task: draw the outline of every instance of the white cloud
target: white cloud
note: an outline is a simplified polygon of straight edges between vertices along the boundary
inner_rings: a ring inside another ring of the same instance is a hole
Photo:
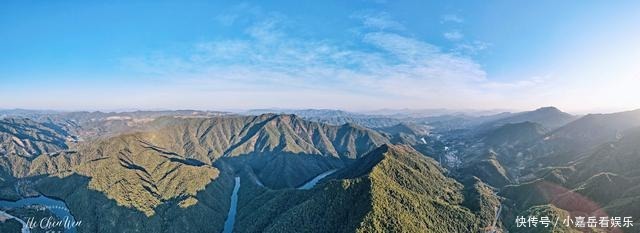
[[[404,61],[412,63],[419,59],[423,59],[436,54],[440,52],[436,46],[411,38],[392,33],[373,32],[365,34],[363,38],[363,42],[371,44],[391,54]]]
[[[367,28],[373,29],[384,30],[405,30],[405,26],[393,19],[390,15],[384,12],[380,12],[374,13],[369,12],[367,13],[361,13],[355,14],[351,17],[361,20],[363,25]]]
[[[441,23],[450,23],[448,22],[455,23],[460,23],[464,22],[464,19],[461,17],[455,14],[446,14],[441,16]]]
[[[254,24],[245,30],[246,33],[256,39],[262,41],[271,41],[276,40],[280,37],[284,36],[280,28],[282,23],[282,18],[277,16],[273,16]]]
[[[458,43],[453,50],[458,53],[465,54],[469,54],[474,55],[489,48],[491,44],[481,41],[473,41],[471,42],[466,42]]]
[[[464,36],[460,31],[456,30],[451,30],[453,31],[450,31],[443,33],[443,36],[447,39],[452,41],[456,41],[461,40]]]
[[[303,107],[304,102],[309,106],[350,108],[411,107],[502,107],[506,106],[485,106],[506,97],[501,94],[525,85],[528,81],[497,83],[489,80],[481,65],[469,57],[453,52],[444,51],[434,44],[398,32],[364,31],[354,42],[361,45],[369,45],[369,49],[345,46],[344,43],[327,40],[314,40],[298,38],[287,33],[282,26],[286,19],[281,17],[267,17],[244,30],[251,39],[239,40],[216,40],[197,44],[184,55],[154,55],[124,60],[125,64],[142,72],[151,72],[173,80],[171,85],[199,98],[225,98],[246,99],[248,95],[257,98],[236,107]],[[374,22],[365,17],[360,17],[364,28],[381,29],[389,27],[390,23]]]

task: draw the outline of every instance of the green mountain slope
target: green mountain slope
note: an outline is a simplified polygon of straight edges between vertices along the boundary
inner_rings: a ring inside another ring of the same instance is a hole
[[[241,191],[240,197],[245,195],[240,204],[240,212],[236,228],[237,232],[475,232],[485,227],[493,216],[480,216],[495,214],[490,211],[482,211],[497,202],[478,200],[473,212],[463,204],[465,193],[463,185],[443,175],[443,170],[431,159],[406,146],[392,146],[384,145],[359,159],[352,164],[328,177],[327,181],[310,190],[264,190],[256,186],[250,186]],[[493,196],[490,190],[482,189],[481,193]],[[469,189],[477,190],[485,186],[473,186]]]
[[[165,233],[178,232],[221,232],[229,207],[229,198],[233,185],[233,177],[222,175],[207,185],[193,197],[198,200],[195,204],[185,205],[179,204],[185,199],[180,196],[168,199],[153,209],[153,215],[149,216],[135,206],[129,207],[121,205],[118,200],[110,199],[103,193],[89,188],[91,180],[86,177],[74,174],[63,178],[55,177],[49,177],[35,180],[34,188],[45,195],[61,199],[65,202],[76,219],[84,222],[78,227],[78,232],[104,232],[108,233],[133,232],[161,232]],[[133,194],[130,198],[139,198]],[[143,200],[131,199],[135,202]]]
[[[142,130],[105,138],[101,137],[75,144],[70,148],[56,148],[64,151],[40,154],[29,159],[13,160],[3,157],[0,174],[12,172],[17,165],[21,167],[18,178],[35,178],[46,175],[64,178],[77,175],[86,178],[88,182],[81,187],[70,187],[99,191],[119,206],[137,210],[150,217],[158,214],[158,209],[165,204],[182,208],[188,208],[201,202],[197,197],[211,182],[216,183],[220,176],[230,176],[234,169],[246,169],[265,185],[275,189],[297,187],[325,170],[342,167],[388,140],[372,130],[352,125],[332,126],[303,120],[292,115],[271,115],[256,116],[224,116],[207,118],[199,117],[160,117],[146,124]],[[11,184],[1,190],[9,190],[6,196],[11,196]],[[5,175],[7,180],[15,176]]]
[[[474,176],[480,178],[484,182],[495,187],[500,188],[512,182],[505,169],[500,163],[494,154],[490,154],[487,158],[473,161],[467,164],[461,169],[461,173],[467,176]]]

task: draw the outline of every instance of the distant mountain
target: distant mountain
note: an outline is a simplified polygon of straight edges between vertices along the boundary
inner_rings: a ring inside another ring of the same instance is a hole
[[[558,109],[554,107],[544,107],[531,111],[521,112],[492,121],[487,122],[483,124],[478,128],[487,129],[498,127],[506,124],[515,123],[530,122],[537,123],[548,129],[555,129],[564,125],[578,118],[577,117],[567,113],[563,112]]]
[[[375,115],[371,115],[349,112],[340,110],[324,109],[255,109],[242,113],[249,115],[258,115],[271,113],[272,114],[292,114],[301,117],[306,120],[328,124],[333,125],[354,124],[370,128],[386,127],[400,123],[400,120],[388,117]]]
[[[354,113],[341,110],[329,109],[253,109],[242,113],[245,115],[252,115],[275,114],[291,114],[296,115],[300,117],[307,118],[318,118],[341,117],[363,117],[367,115],[362,114]]]
[[[75,112],[53,111],[23,110],[0,110],[0,119],[6,118],[23,119],[27,119],[55,129],[59,132],[63,132],[75,138],[73,140],[88,140],[99,137],[104,138],[131,131],[140,130],[148,123],[157,118],[171,116],[177,117],[202,118],[227,115],[230,115],[226,112],[210,111],[187,110],[165,111],[142,111],[120,112],[81,111]]]
[[[11,180],[17,177],[22,177],[28,175],[30,164],[40,156],[49,153],[54,154],[68,149],[70,145],[74,145],[75,138],[59,127],[55,125],[37,122],[29,119],[21,118],[6,118],[0,120],[0,180]]]
[[[8,118],[4,119],[0,119],[0,157],[5,157],[11,154],[27,158],[31,158],[44,153],[60,151],[67,148],[67,140],[69,136],[66,132],[55,127],[30,120],[22,118]]]
[[[457,130],[474,128],[484,123],[493,121],[507,117],[513,113],[503,112],[501,113],[486,115],[481,115],[477,116],[464,114],[444,115],[437,116],[427,117],[420,119],[432,127],[437,131],[443,132]]]
[[[441,109],[381,109],[369,111],[365,111],[366,114],[388,116],[398,118],[416,118],[436,116],[444,115],[459,114],[463,112],[456,110],[445,109],[443,108]]]
[[[52,111],[30,110],[14,109],[16,110],[0,110],[0,118],[28,118],[40,122],[44,122],[48,120],[65,120],[74,122],[78,124],[82,124],[88,122],[93,122],[109,120],[129,120],[139,118],[155,118],[163,116],[175,116],[206,117],[224,115],[230,114],[226,112],[214,111],[186,110],[147,111],[122,111],[124,112],[80,111],[69,112],[65,111]]]
[[[538,160],[546,160],[545,164],[568,162],[577,158],[583,154],[592,150],[603,143],[617,140],[623,135],[625,131],[633,128],[640,127],[640,110],[631,111],[607,114],[590,114],[585,116],[551,132],[539,143],[532,147],[531,153],[541,159]]]
[[[406,109],[381,109],[369,111],[364,111],[363,113],[371,115],[375,115],[391,117],[396,118],[421,118],[434,117],[448,115],[464,115],[476,117],[480,116],[484,116],[497,114],[506,111],[498,109],[490,110],[484,110],[462,109],[448,109],[444,108],[424,109]]]
[[[524,162],[523,155],[531,145],[536,143],[543,139],[548,131],[540,124],[526,121],[528,122],[508,123],[464,138],[457,140],[463,143],[461,157],[464,162],[461,167],[460,172],[462,176],[475,176],[479,178],[483,181],[495,187],[499,188],[514,182],[514,178],[519,176],[521,170]]]
[[[424,138],[430,134],[431,127],[423,124],[418,124],[408,122],[410,123],[402,123],[388,127],[376,128],[375,129],[388,135],[392,143],[400,143],[414,145],[420,143],[425,143]]]
[[[540,124],[527,121],[526,122],[514,123],[508,123],[498,127],[482,135],[482,141],[487,144],[493,146],[512,146],[524,143],[528,143],[533,141],[537,139],[540,139],[549,131]]]
[[[377,128],[377,130],[393,135],[400,134],[426,135],[430,134],[429,133],[429,128],[423,125],[418,125],[414,123],[401,123],[399,124],[387,127]]]
[[[640,177],[640,168],[636,165],[640,164],[640,128],[636,128],[625,131],[618,140],[605,143],[596,148],[593,153],[585,156],[577,160],[573,165],[575,167],[576,181],[585,180],[598,173],[609,172],[629,177]]]
[[[593,145],[617,139],[621,136],[624,131],[640,126],[640,108],[639,110],[608,114],[589,114],[553,132],[550,136],[550,141],[559,138],[571,140],[577,143],[587,145]]]
[[[588,115],[549,133],[525,153],[536,159],[521,159],[530,172],[525,182],[504,187],[500,194],[512,201],[518,211],[529,211],[541,205],[546,205],[550,208],[576,216],[633,216],[640,215],[637,204],[640,199],[640,170],[637,165],[640,161],[640,110],[619,113]],[[633,228],[625,229],[631,232],[639,230],[638,225]]]

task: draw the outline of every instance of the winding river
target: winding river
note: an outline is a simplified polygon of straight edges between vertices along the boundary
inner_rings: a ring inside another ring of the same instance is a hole
[[[231,202],[227,218],[225,222],[224,227],[222,233],[232,233],[234,228],[235,220],[237,212],[238,196],[238,192],[240,188],[240,177],[235,177],[235,183],[233,191],[231,197]],[[337,170],[330,170],[320,174],[297,189],[306,190],[313,188],[319,181],[333,173],[337,171]],[[259,180],[255,179],[257,183],[262,186]]]
[[[335,170],[330,170],[320,174],[314,178],[298,188],[299,189],[303,190],[307,190],[312,188],[321,180],[329,175],[330,175],[337,171],[337,169],[333,169]]]
[[[231,197],[231,203],[226,221],[223,229],[223,233],[232,233],[234,228],[236,213],[237,213],[238,193],[240,186],[240,177],[235,177],[235,184]]]
[[[27,223],[22,220],[21,219],[9,214],[5,212],[0,210],[0,215],[4,216],[9,219],[14,219],[18,221],[22,226],[21,231],[21,233],[30,233],[30,231]]]
[[[69,223],[76,223],[74,216],[70,213],[68,207],[65,202],[47,197],[42,195],[40,196],[23,198],[17,201],[12,201],[0,200],[0,208],[4,209],[11,208],[26,208],[27,206],[36,205],[42,206],[51,212],[60,220],[67,219]],[[10,218],[14,218],[18,221],[23,225],[22,233],[30,232],[29,228],[25,221],[14,216],[8,214],[3,211],[2,214],[3,214]],[[75,227],[65,227],[65,233],[77,233]],[[40,224],[38,219],[36,224]]]

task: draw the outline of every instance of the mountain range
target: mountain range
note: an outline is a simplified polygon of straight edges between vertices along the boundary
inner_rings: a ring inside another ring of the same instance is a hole
[[[78,228],[78,232],[222,232],[231,209],[237,210],[231,225],[234,232],[453,232],[526,231],[513,224],[516,216],[542,214],[558,217],[577,216],[634,216],[640,214],[639,170],[640,110],[608,114],[572,115],[553,107],[517,113],[498,113],[478,116],[464,115],[417,116],[407,113],[404,117],[358,114],[334,110],[301,110],[296,114],[258,110],[241,114],[210,111],[146,111],[117,113],[16,111],[4,112],[0,120],[0,200],[13,201],[41,195],[63,201],[75,218],[84,221]],[[8,224],[0,224],[2,232],[20,231],[18,222],[7,220]],[[0,206],[1,210],[25,218],[29,211]],[[562,232],[603,230],[563,227]],[[235,204],[228,198],[234,195],[238,198]],[[533,232],[554,232],[540,228]],[[631,232],[637,228],[621,229],[625,232]]]

